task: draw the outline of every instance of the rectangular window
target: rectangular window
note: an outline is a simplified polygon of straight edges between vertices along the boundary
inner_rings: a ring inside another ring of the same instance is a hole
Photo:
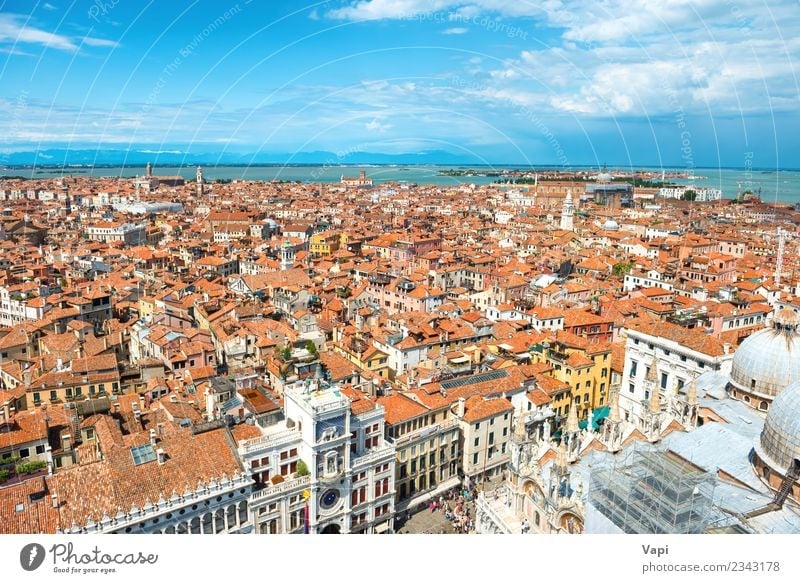
[[[478,453],[475,453],[473,456],[473,464],[477,464],[478,462]]]
[[[668,374],[666,373],[662,373],[661,376],[661,386],[662,390],[667,388],[668,378]]]
[[[632,359],[629,375],[632,378],[636,376],[637,372],[638,362]]]
[[[476,437],[474,440],[474,446],[477,447],[479,446],[479,437]]]
[[[630,383],[629,386],[629,391],[630,393],[634,393],[635,391],[635,385],[632,383]]]
[[[489,434],[489,445],[493,444],[494,442],[494,434],[493,432]]]

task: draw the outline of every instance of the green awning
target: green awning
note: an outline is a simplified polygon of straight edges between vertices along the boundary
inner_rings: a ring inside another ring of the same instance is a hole
[[[610,412],[610,406],[605,406],[593,410],[593,421],[592,426],[594,430],[598,430],[599,426],[598,422],[608,416]],[[579,421],[579,429],[585,429],[587,425],[587,420]]]

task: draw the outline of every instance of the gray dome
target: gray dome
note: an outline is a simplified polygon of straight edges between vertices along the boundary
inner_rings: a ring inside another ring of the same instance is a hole
[[[769,410],[761,436],[760,442],[762,453],[767,457],[764,461],[783,473],[790,467],[794,459],[800,458],[800,380],[785,388],[774,400]]]
[[[602,228],[605,230],[616,231],[620,228],[618,223],[612,219],[607,219],[604,223]]]
[[[787,385],[800,380],[800,335],[797,331],[797,325],[776,317],[775,327],[762,330],[745,339],[736,351],[732,362],[731,383],[738,389],[744,392],[769,398],[775,398]]]

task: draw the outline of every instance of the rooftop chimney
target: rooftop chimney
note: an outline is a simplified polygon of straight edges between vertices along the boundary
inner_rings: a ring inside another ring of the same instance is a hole
[[[463,397],[458,399],[457,403],[456,414],[459,417],[463,417],[465,413],[465,400]]]
[[[158,448],[156,451],[159,465],[161,465],[165,463],[166,459],[166,455],[165,451],[161,448]]]
[[[155,429],[151,428],[149,433],[150,435],[150,441],[152,445],[155,445],[157,440],[156,431]]]

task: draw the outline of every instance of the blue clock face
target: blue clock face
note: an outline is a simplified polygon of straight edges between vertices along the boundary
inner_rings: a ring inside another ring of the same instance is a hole
[[[330,489],[323,493],[320,502],[321,508],[328,509],[334,506],[338,501],[340,496],[338,490]]]

